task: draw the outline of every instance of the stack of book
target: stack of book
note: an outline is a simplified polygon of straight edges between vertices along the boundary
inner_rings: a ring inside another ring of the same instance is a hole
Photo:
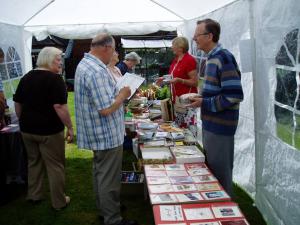
[[[180,146],[170,147],[172,154],[173,154],[176,161],[176,163],[190,163],[203,162],[205,161],[205,157],[203,153],[199,150],[197,146],[191,145],[193,146]]]
[[[153,204],[185,203],[204,202],[229,201],[231,199],[216,179],[211,173],[204,163],[200,163],[196,164],[185,164],[145,165],[144,167],[147,184],[151,202]]]
[[[237,204],[232,202],[224,202],[222,203],[198,204],[167,205],[159,205],[153,206],[154,217],[156,225],[219,225],[249,225],[249,224],[240,210]]]
[[[141,153],[143,162],[145,164],[151,164],[160,163],[158,164],[165,163],[169,163],[174,162],[174,159],[168,147],[154,147],[146,146],[148,147],[142,146],[140,146]],[[164,140],[161,141],[164,143]],[[145,143],[144,144],[145,146]]]
[[[144,174],[140,173],[137,173],[133,171],[123,171],[121,174],[121,182],[124,183],[143,183],[144,181]]]

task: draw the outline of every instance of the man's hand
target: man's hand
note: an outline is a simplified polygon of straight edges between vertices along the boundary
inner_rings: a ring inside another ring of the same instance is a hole
[[[203,98],[201,97],[190,97],[189,99],[192,103],[187,105],[187,107],[195,108],[203,106],[202,105]]]
[[[127,86],[126,86],[122,88],[119,93],[123,98],[124,100],[128,98],[131,94],[131,91],[129,87]]]

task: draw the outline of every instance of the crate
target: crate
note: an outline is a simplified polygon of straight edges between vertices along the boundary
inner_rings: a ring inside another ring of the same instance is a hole
[[[145,198],[145,191],[147,190],[145,184],[145,177],[143,173],[142,172],[132,171],[122,171],[121,178],[121,186],[122,184],[121,191],[121,195],[130,196],[144,196]]]

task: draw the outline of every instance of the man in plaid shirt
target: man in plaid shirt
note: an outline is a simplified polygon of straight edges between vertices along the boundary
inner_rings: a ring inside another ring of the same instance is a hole
[[[111,59],[115,50],[115,42],[112,36],[103,33],[98,35],[92,40],[90,53],[86,53],[76,69],[75,80],[75,101],[77,134],[77,143],[79,148],[92,150],[94,155],[93,162],[93,173],[94,189],[96,193],[96,202],[101,215],[103,216],[105,225],[121,225],[136,224],[136,222],[122,219],[120,212],[120,191],[121,183],[120,176],[122,163],[122,159],[124,135],[124,115],[123,102],[130,96],[131,92],[129,87],[125,87],[120,90],[118,90],[107,70],[106,66]]]

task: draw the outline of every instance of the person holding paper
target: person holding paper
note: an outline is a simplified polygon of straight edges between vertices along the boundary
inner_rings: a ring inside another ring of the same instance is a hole
[[[128,72],[132,72],[133,68],[140,63],[141,57],[135,52],[131,52],[127,54],[126,53],[124,61],[119,62],[116,66],[119,68],[122,74],[123,75]]]
[[[135,221],[125,220],[121,217],[120,208],[120,197],[121,181],[120,177],[122,166],[122,160],[124,136],[125,128],[123,103],[131,94],[129,87],[124,87],[119,90],[116,86],[107,69],[107,65],[111,60],[115,51],[115,42],[112,36],[106,33],[100,33],[91,41],[90,53],[85,53],[84,57],[80,62],[76,70],[75,77],[75,102],[78,148],[88,149],[93,151],[93,174],[94,190],[96,194],[96,203],[100,213],[104,218],[104,225],[133,225],[137,224]]]
[[[173,39],[172,44],[172,50],[175,56],[171,64],[169,69],[169,73],[172,79],[169,82],[171,83],[171,87],[172,101],[174,105],[175,120],[179,127],[187,127],[196,123],[196,115],[194,110],[186,110],[185,108],[179,107],[179,97],[184,94],[191,93],[198,93],[197,89],[198,81],[196,69],[197,64],[195,58],[188,53],[189,48],[189,44],[187,38],[181,36]],[[160,85],[163,79],[164,78],[160,78],[156,83]]]
[[[122,75],[120,70],[116,65],[119,61],[119,57],[118,59],[119,54],[115,51],[112,58],[107,66],[108,71],[110,74],[112,78],[115,82],[116,84],[121,77],[122,79]]]
[[[234,153],[234,137],[238,123],[239,113],[239,105],[243,98],[243,92],[241,82],[241,74],[235,59],[233,55],[227,50],[222,48],[218,42],[221,28],[219,23],[210,19],[206,19],[197,22],[194,37],[198,49],[202,50],[207,54],[207,59],[202,93],[202,97],[197,97],[190,99],[194,102],[189,106],[194,107],[201,107],[201,111],[203,146],[206,153],[207,164],[226,191],[231,197],[233,193],[232,186],[232,176]]]

